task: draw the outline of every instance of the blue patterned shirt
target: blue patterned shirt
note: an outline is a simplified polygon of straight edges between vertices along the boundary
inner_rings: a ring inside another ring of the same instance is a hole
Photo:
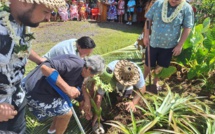
[[[192,7],[186,2],[182,9],[177,16],[172,22],[168,23],[163,22],[162,19],[162,12],[161,14],[163,4],[163,0],[157,0],[146,14],[146,18],[150,20],[152,20],[153,24],[151,28],[152,34],[151,32],[150,42],[150,46],[154,47],[155,48],[174,48],[177,44],[180,38],[181,32],[181,28],[192,28],[194,24],[194,20],[193,11]],[[176,8],[177,7],[171,7],[170,3],[169,5],[168,3],[168,11],[167,15],[168,17],[173,13]]]

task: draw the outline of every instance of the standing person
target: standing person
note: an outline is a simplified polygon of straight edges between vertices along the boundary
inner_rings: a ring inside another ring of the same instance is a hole
[[[93,51],[93,50],[96,46],[95,42],[89,37],[88,36],[84,36],[78,39],[71,39],[63,41],[59,43],[50,49],[44,56],[46,58],[52,58],[60,55],[67,54],[74,54],[81,57],[82,58],[86,57],[84,56],[89,56]]]
[[[67,9],[68,11],[67,7],[68,9],[68,3],[67,6],[58,8],[58,12],[60,16],[62,21],[64,22],[68,21],[69,17],[68,19],[68,12]]]
[[[125,24],[132,25],[133,16],[134,12],[134,7],[135,9],[136,4],[135,0],[129,0],[127,4],[127,21],[129,21]]]
[[[86,8],[85,4],[83,0],[81,0],[79,3],[79,10],[80,22],[81,20],[86,21]]]
[[[98,22],[102,21],[101,20],[102,10],[103,12],[102,4],[102,0],[97,0],[97,3],[96,3],[99,10],[98,17]]]
[[[113,21],[117,19],[117,13],[116,4],[115,0],[108,0],[108,6],[109,4],[108,13],[107,12],[108,16],[107,19],[111,21],[109,22],[115,22]]]
[[[70,6],[70,18],[72,21],[75,17],[78,21],[79,20],[79,16],[78,9],[77,1],[76,0],[72,0],[72,4]]]
[[[149,22],[150,29],[152,32],[149,39],[149,29],[147,29],[147,23],[145,23],[144,32],[144,36],[143,41],[145,46],[150,47],[150,57],[151,67],[155,67],[155,73],[157,74],[161,71],[163,67],[168,67],[170,63],[172,56],[177,56],[181,53],[183,45],[191,30],[194,24],[194,19],[192,7],[184,0],[165,0],[163,1],[156,1],[146,14],[147,21]],[[145,57],[144,74],[144,78],[146,78],[150,71],[148,67],[148,54],[146,49]],[[153,83],[157,85],[157,89],[160,89],[160,86],[157,84],[158,78],[155,78]],[[181,29],[183,29],[182,31],[181,33]]]
[[[60,96],[52,87],[47,81],[47,77],[51,77],[50,75],[58,73],[57,78],[56,84],[63,92],[63,93],[67,95],[72,99],[79,97],[78,101],[82,101],[79,96],[81,91],[77,90],[78,86],[81,90],[82,83],[85,77],[93,77],[93,76],[102,72],[105,66],[104,61],[102,57],[97,55],[92,56],[82,59],[75,55],[70,54],[66,55],[62,55],[51,59],[44,62],[39,66],[35,68],[32,72],[27,75],[23,82],[23,87],[27,93],[26,97],[28,101],[29,110],[36,116],[38,120],[42,120],[48,118],[46,117],[51,117],[55,116],[55,120],[52,124],[52,128],[56,128],[52,131],[47,132],[50,133],[63,134],[65,131],[72,115],[71,109],[65,99]]]
[[[118,17],[119,23],[123,24],[121,23],[123,23],[122,20],[123,16],[125,12],[124,7],[125,9],[125,1],[123,0],[119,0],[118,3],[118,10],[117,8],[119,19]]]
[[[43,0],[30,0],[32,1],[24,0],[21,1],[17,0],[10,0],[10,2],[6,0],[0,0],[0,130],[8,131],[12,131],[21,134],[25,133],[25,107],[26,103],[24,91],[20,87],[20,82],[25,72],[25,66],[28,58],[38,64],[45,60],[37,55],[33,50],[29,49],[31,45],[29,41],[33,38],[31,34],[26,34],[26,26],[34,27],[38,26],[40,22],[50,18],[51,12],[54,8],[57,8],[65,5],[65,0],[51,0],[47,2]]]

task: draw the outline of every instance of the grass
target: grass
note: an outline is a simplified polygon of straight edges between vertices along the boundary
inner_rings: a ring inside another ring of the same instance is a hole
[[[95,42],[97,46],[94,50],[93,54],[101,54],[101,55],[112,51],[120,49],[133,44],[135,42],[142,30],[142,26],[129,26],[116,23],[106,23],[84,22],[70,21],[68,22],[57,22],[45,23],[41,23],[39,27],[32,29],[32,32],[36,33],[34,35],[36,39],[31,43],[33,44],[32,49],[36,51],[41,56],[48,52],[50,48],[57,44],[58,42],[69,39],[73,38],[77,38],[77,39],[83,36],[88,36],[92,38]],[[26,67],[26,74],[36,66],[35,64],[30,61],[29,61]]]

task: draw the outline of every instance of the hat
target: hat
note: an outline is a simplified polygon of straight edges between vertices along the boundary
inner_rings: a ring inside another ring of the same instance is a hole
[[[55,8],[66,7],[66,3],[65,0],[20,0],[18,1],[29,3],[33,3],[42,4],[49,8],[53,8],[54,9]]]
[[[115,67],[114,72],[115,77],[119,83],[125,86],[129,86],[134,85],[139,81],[140,77],[140,76],[137,66],[133,63],[129,61],[125,60],[122,60],[118,61]]]

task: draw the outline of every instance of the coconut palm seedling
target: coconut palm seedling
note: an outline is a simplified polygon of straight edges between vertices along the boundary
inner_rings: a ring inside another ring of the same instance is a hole
[[[173,133],[177,134],[182,133],[200,134],[204,133],[209,132],[211,133],[214,132],[214,122],[215,116],[211,112],[210,108],[204,103],[200,99],[205,97],[193,97],[191,96],[183,97],[176,93],[175,94],[171,92],[168,86],[168,91],[167,96],[163,97],[147,93],[143,96],[136,92],[136,93],[140,95],[145,105],[144,107],[137,106],[137,108],[141,110],[143,114],[142,115],[142,119],[137,121],[134,117],[131,111],[131,115],[132,123],[128,125],[124,125],[117,121],[111,121],[105,124],[107,124],[117,128],[122,132],[126,134],[138,134],[161,133]]]

